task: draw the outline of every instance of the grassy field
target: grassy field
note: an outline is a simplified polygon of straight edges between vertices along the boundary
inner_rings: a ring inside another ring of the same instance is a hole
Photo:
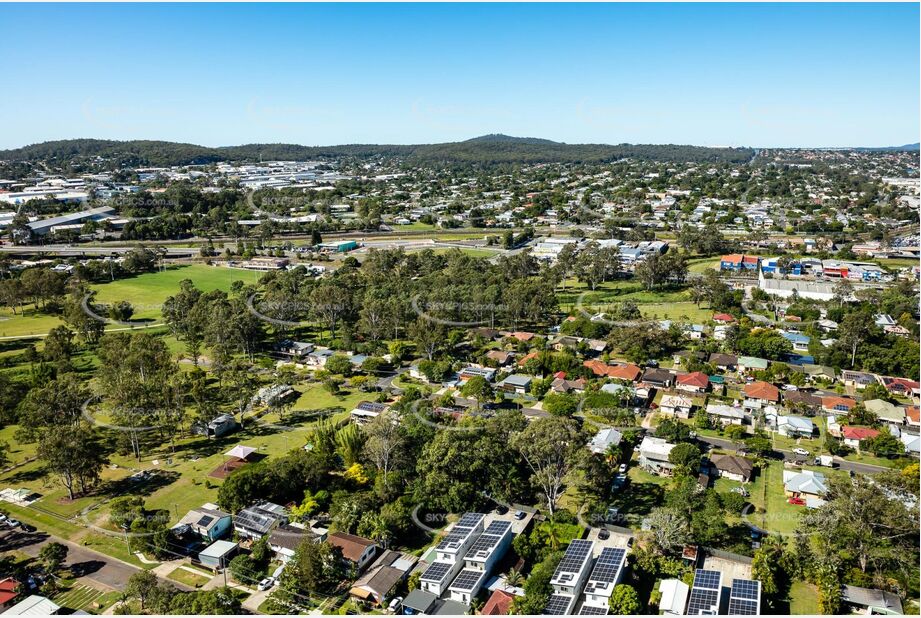
[[[800,581],[796,581],[791,585],[789,593],[789,606],[791,615],[815,615],[819,614],[818,595],[818,591],[814,585]]]
[[[160,309],[165,299],[178,291],[180,282],[185,279],[191,279],[200,290],[209,291],[216,289],[229,290],[233,281],[242,280],[248,283],[256,283],[261,275],[259,272],[197,264],[193,265],[169,267],[163,271],[149,273],[92,286],[97,293],[96,298],[99,303],[111,303],[124,300],[129,301],[135,308],[133,320],[159,321],[161,317]],[[39,312],[29,304],[23,313],[14,314],[10,308],[0,308],[0,337],[19,337],[42,335],[62,323],[59,317]],[[122,328],[116,325],[107,325],[107,330]]]
[[[653,303],[643,304],[639,307],[644,317],[663,320],[680,321],[686,321],[696,324],[704,324],[709,323],[713,315],[713,310],[708,308],[701,308],[692,302],[673,302],[669,303]]]
[[[73,586],[68,590],[55,596],[52,600],[60,606],[74,611],[81,610],[91,613],[100,614],[117,601],[120,596],[120,592],[105,592],[80,583]]]

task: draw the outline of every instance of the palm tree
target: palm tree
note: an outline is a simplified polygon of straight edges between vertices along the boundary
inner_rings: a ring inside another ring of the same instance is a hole
[[[364,437],[356,425],[350,425],[336,434],[337,451],[348,468],[359,461],[364,445]]]
[[[506,582],[509,586],[514,587],[518,587],[523,581],[523,577],[520,571],[515,568],[511,568],[506,575]]]

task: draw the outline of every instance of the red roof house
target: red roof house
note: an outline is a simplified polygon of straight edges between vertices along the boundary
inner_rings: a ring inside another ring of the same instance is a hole
[[[731,323],[736,321],[733,316],[725,313],[717,313],[713,315],[713,321],[727,323]]]
[[[511,605],[515,598],[513,594],[500,589],[496,589],[485,603],[480,613],[482,615],[505,615],[509,614]]]
[[[677,389],[693,392],[705,392],[709,385],[709,378],[705,373],[697,371],[677,376]]]
[[[0,581],[0,610],[3,610],[12,605],[13,601],[20,595],[17,591],[20,583],[12,578],[8,578]]]
[[[857,442],[877,437],[881,433],[877,430],[868,427],[846,426],[842,428],[842,435],[845,440]]]
[[[744,393],[748,398],[775,403],[779,401],[780,397],[780,393],[778,388],[771,384],[763,381],[756,381],[746,385],[743,389]]]

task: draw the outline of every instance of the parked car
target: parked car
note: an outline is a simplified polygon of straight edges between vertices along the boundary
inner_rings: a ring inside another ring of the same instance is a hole
[[[627,464],[625,463],[621,463],[618,469],[619,474],[625,474],[627,471]]]
[[[797,455],[805,457],[809,455],[809,451],[800,447],[797,447],[792,450],[793,453]]]
[[[27,533],[34,533],[38,530],[35,527],[24,523],[23,523],[19,526],[21,530]]]
[[[601,540],[606,540],[610,538],[610,533],[609,531],[605,529],[600,529],[598,535],[598,539]]]
[[[21,524],[22,523],[15,519],[8,519],[6,523],[8,527],[12,528],[16,528],[20,526]]]
[[[750,494],[749,494],[748,490],[741,486],[737,487],[735,487],[731,489],[732,492],[737,493],[744,497],[749,497]]]
[[[514,514],[514,518],[517,520],[521,520],[525,518],[525,514],[523,511],[517,510]]]
[[[269,589],[276,583],[273,577],[263,578],[258,584],[256,588],[260,591],[264,591]]]
[[[399,607],[403,600],[403,596],[394,597],[390,602],[388,606],[388,610],[393,613],[395,613]]]
[[[805,501],[803,498],[797,497],[792,497],[788,499],[788,503],[792,505],[803,506],[807,503]]]

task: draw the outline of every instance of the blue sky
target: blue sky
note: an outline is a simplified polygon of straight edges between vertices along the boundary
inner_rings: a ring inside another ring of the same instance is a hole
[[[163,139],[215,146],[257,142],[316,144],[367,143],[423,143],[460,140],[492,132],[576,142],[773,146],[895,145],[919,140],[919,5],[909,4],[400,4],[9,5],[0,5],[0,64],[5,81],[0,99],[0,148],[62,138]]]

